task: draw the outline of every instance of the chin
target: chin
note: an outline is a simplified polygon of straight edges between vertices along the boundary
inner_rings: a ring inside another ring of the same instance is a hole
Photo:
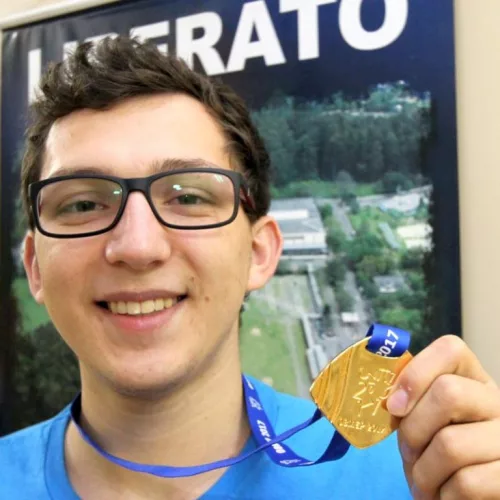
[[[177,363],[174,365],[163,364],[158,370],[152,370],[150,366],[129,366],[117,369],[116,375],[109,377],[111,385],[116,392],[124,396],[132,398],[152,400],[163,397],[177,388],[184,385],[194,372],[194,363],[189,363],[181,364]]]

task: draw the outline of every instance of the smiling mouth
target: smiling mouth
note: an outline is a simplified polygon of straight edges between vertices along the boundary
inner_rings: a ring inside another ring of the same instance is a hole
[[[188,295],[182,295],[174,298],[171,297],[167,298],[160,298],[153,300],[148,300],[139,302],[129,301],[106,302],[102,301],[97,302],[98,306],[109,311],[114,314],[121,315],[127,315],[134,316],[151,314],[171,308],[185,299]]]

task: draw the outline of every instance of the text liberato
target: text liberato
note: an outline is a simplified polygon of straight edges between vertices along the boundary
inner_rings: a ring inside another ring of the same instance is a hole
[[[216,47],[224,32],[224,23],[220,15],[213,11],[200,13],[131,28],[129,34],[143,40],[148,39],[159,39],[158,48],[165,53],[175,48],[175,53],[191,66],[196,56],[207,75],[217,75],[243,71],[249,59],[262,58],[266,66],[280,65],[287,62],[277,31],[265,0],[257,0],[243,3],[227,62],[224,62]],[[384,0],[385,13],[383,23],[375,30],[366,31],[362,23],[362,4],[372,0],[279,0],[279,15],[295,15],[297,22],[297,58],[301,61],[320,58],[319,17],[322,6],[338,3],[338,27],[343,40],[354,49],[364,51],[381,49],[395,42],[403,32],[408,20],[408,0]],[[42,73],[42,50],[39,48],[28,51],[28,97],[30,101],[35,97],[35,89]],[[74,49],[80,41],[69,41],[63,44],[63,57]],[[105,33],[85,39],[87,41],[96,41],[116,33]],[[170,40],[170,34],[175,24],[175,39]]]

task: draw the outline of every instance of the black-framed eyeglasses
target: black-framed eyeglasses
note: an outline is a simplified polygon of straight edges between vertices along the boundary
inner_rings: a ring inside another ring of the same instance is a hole
[[[142,178],[125,178],[88,173],[60,176],[36,182],[29,185],[29,196],[36,228],[44,235],[57,238],[71,238],[98,235],[110,230],[117,225],[125,209],[129,194],[134,191],[143,192],[155,216],[160,223],[170,228],[186,230],[206,229],[220,227],[231,223],[237,216],[240,201],[244,202],[250,209],[254,209],[254,204],[246,181],[241,173],[225,169],[198,167],[173,170]]]

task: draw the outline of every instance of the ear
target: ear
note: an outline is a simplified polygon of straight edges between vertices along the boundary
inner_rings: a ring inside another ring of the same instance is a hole
[[[283,240],[279,227],[275,219],[268,216],[264,216],[257,220],[252,227],[252,259],[250,267],[247,288],[248,292],[258,289],[264,286],[274,274],[282,252]]]
[[[31,293],[38,304],[43,304],[43,292],[39,268],[35,248],[34,233],[29,230],[24,239],[23,261],[24,267],[26,272]]]

